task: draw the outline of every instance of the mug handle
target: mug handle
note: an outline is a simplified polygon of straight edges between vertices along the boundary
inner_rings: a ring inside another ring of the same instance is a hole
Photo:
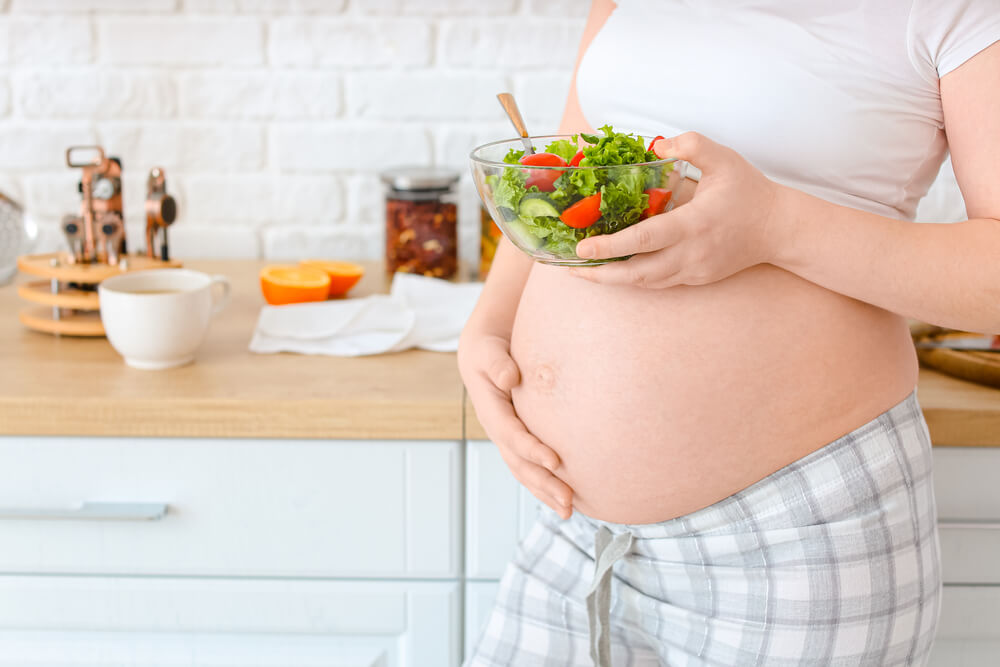
[[[221,275],[213,275],[211,278],[210,289],[212,293],[213,308],[211,313],[213,317],[217,315],[230,303],[231,297],[231,286],[227,278]],[[222,286],[221,295],[217,296],[218,292],[211,289],[217,285]]]

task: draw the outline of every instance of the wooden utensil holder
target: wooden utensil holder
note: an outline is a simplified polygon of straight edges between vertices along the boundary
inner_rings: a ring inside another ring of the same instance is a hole
[[[19,284],[18,291],[19,298],[37,305],[26,307],[19,312],[19,320],[32,330],[59,335],[98,337],[105,335],[99,312],[99,298],[96,290],[80,289],[71,285],[94,286],[106,279],[123,273],[161,268],[178,268],[182,263],[173,260],[165,261],[138,255],[127,257],[126,266],[96,263],[92,264],[69,263],[69,254],[62,252],[21,256],[17,259],[19,271],[45,279]]]

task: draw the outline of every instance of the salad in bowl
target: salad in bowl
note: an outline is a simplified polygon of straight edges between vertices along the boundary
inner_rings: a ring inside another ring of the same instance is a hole
[[[487,210],[506,237],[517,247],[542,263],[557,265],[578,265],[599,264],[627,258],[585,259],[577,256],[575,250],[579,241],[590,236],[613,233],[672,208],[672,184],[684,176],[687,163],[673,159],[659,159],[651,149],[656,138],[617,132],[607,125],[600,128],[600,134],[551,135],[527,138],[536,152],[527,155],[521,138],[495,142],[475,148],[470,157],[474,181]]]

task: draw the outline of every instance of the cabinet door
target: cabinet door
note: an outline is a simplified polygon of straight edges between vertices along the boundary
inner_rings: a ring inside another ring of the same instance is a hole
[[[459,584],[452,582],[351,582],[311,581],[108,578],[100,577],[0,577],[0,667],[181,667],[287,667],[291,665],[306,667],[424,667],[430,665],[453,666],[459,664]]]
[[[29,573],[341,577],[458,578],[461,525],[460,444],[456,442],[48,438],[0,438],[0,572]]]
[[[504,463],[495,446],[490,441],[469,441],[467,445],[466,470],[467,479],[466,494],[466,577],[472,579],[499,579],[519,540],[528,532],[541,503],[518,483]]]
[[[1000,448],[986,447],[938,447],[933,450],[935,491],[939,517],[943,521],[996,521],[1000,526],[1000,484],[996,483],[1000,475]]]
[[[929,667],[991,667],[1000,663],[1000,588],[989,586],[944,586],[940,624]]]

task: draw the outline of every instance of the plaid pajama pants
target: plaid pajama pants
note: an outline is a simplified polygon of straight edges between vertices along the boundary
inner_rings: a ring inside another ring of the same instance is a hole
[[[941,581],[929,434],[914,390],[906,399],[859,428],[731,496],[695,512],[657,524],[625,525],[599,521],[576,512],[565,522],[545,506],[504,573],[495,606],[467,663],[468,667],[584,665],[763,666],[822,665],[922,665],[928,659],[939,616]]]

